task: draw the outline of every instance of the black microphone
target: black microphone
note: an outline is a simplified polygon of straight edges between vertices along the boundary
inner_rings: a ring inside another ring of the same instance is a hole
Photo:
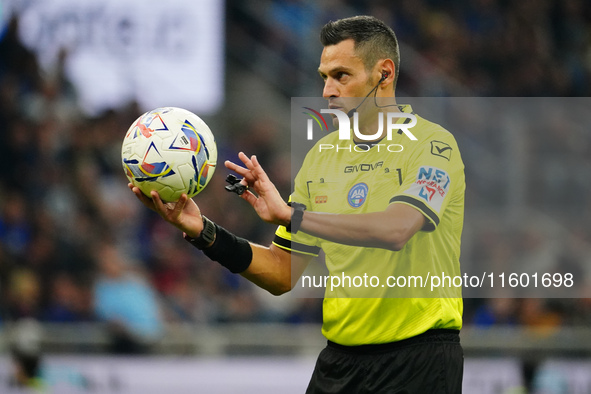
[[[347,112],[347,115],[350,119],[354,114],[357,110],[365,101],[379,86],[388,76],[388,72],[383,72],[381,77],[377,84],[375,86],[363,99],[361,103],[354,108]]]

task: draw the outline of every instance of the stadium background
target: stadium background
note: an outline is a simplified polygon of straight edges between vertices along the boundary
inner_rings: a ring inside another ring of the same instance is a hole
[[[128,191],[119,158],[123,133],[142,111],[137,100],[92,112],[80,103],[77,88],[67,77],[68,52],[63,52],[50,70],[42,68],[36,54],[22,42],[18,16],[9,21],[9,11],[23,12],[36,1],[4,1],[0,13],[6,28],[0,40],[0,209],[0,331],[4,386],[10,374],[8,346],[14,342],[14,323],[28,318],[40,323],[39,349],[53,369],[53,382],[82,386],[70,373],[57,373],[57,366],[90,363],[83,372],[103,369],[111,354],[143,355],[137,364],[179,356],[202,372],[204,381],[219,380],[217,388],[226,386],[220,376],[249,366],[262,378],[220,392],[249,392],[283,365],[285,369],[273,376],[287,387],[289,379],[305,379],[322,344],[319,329],[321,300],[289,297],[274,298],[212,263],[186,244],[176,231],[138,203]],[[219,165],[242,150],[258,156],[285,197],[289,192],[289,111],[290,97],[319,95],[323,86],[316,70],[321,49],[317,39],[318,28],[328,20],[359,14],[377,15],[393,27],[401,43],[402,63],[397,95],[452,97],[587,97],[591,88],[591,4],[582,0],[375,1],[347,0],[312,1],[300,0],[242,2],[229,0],[222,4],[223,58],[219,71],[224,80],[219,105],[203,116],[218,138]],[[468,190],[462,260],[497,267],[538,260],[558,271],[574,271],[583,281],[588,275],[591,257],[590,197],[591,133],[588,128],[551,127],[526,131],[520,156],[510,149],[497,129],[454,133],[465,158]],[[498,393],[521,389],[533,392],[589,393],[591,303],[585,293],[574,299],[465,299],[464,343],[468,359],[466,378],[473,392]],[[137,321],[137,331],[151,342],[150,347],[128,341],[112,343],[110,335],[119,328],[96,311],[96,288],[105,282],[108,269],[146,285],[128,289],[137,301],[129,306],[132,321],[139,312],[158,308],[157,318]],[[211,183],[196,200],[209,217],[240,235],[267,245],[275,229],[260,222],[246,204],[222,190],[226,171],[220,165]],[[95,373],[89,392],[126,392],[124,383],[101,386],[108,374]],[[300,367],[301,375],[280,374]],[[36,344],[34,326],[31,338],[22,341]]]

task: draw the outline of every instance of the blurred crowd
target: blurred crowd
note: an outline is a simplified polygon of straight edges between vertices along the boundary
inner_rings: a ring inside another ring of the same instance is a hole
[[[76,91],[64,74],[65,51],[53,70],[40,70],[35,55],[20,43],[17,32],[18,19],[13,19],[0,41],[0,161],[4,169],[0,174],[0,323],[31,317],[44,322],[106,322],[113,339],[113,351],[142,352],[142,346],[159,338],[167,322],[216,323],[233,322],[321,322],[321,299],[274,298],[209,260],[183,240],[178,232],[140,204],[128,189],[120,161],[120,147],[125,130],[141,114],[134,102],[91,118],[82,113],[77,103]],[[287,97],[301,94],[298,75],[307,74],[315,79],[319,52],[311,51],[301,38],[316,41],[317,28],[329,19],[363,13],[374,14],[392,25],[401,41],[425,59],[417,69],[405,69],[403,52],[399,89],[411,96],[448,96],[456,94],[457,85],[474,96],[586,96],[590,93],[591,57],[591,5],[583,0],[471,1],[403,0],[392,5],[390,1],[332,0],[323,2],[279,0],[262,2],[264,14],[257,19],[240,1],[227,1],[227,67],[250,67],[265,60],[251,50],[249,36],[294,68],[293,74],[267,63],[268,75],[294,75],[283,79],[282,93]],[[591,248],[591,210],[588,175],[591,164],[591,134],[580,128],[558,128],[527,130],[524,151],[529,153],[521,204],[550,216],[549,224],[524,226],[499,222],[510,202],[500,194],[507,168],[490,175],[491,182],[482,182],[495,168],[494,159],[470,152],[503,143],[502,135],[491,129],[480,132],[458,130],[457,139],[465,155],[468,190],[463,262],[478,261],[482,266],[507,267],[516,262],[544,262],[547,269],[576,272],[579,278],[586,278]],[[221,168],[225,159],[236,160],[240,149],[258,156],[285,197],[290,192],[289,147],[278,136],[279,122],[268,118],[220,132],[218,171],[207,188],[196,199],[208,217],[243,237],[268,245],[275,229],[261,222],[243,200],[222,191],[226,171]],[[466,299],[466,323],[479,325],[514,324],[555,327],[591,323],[591,304],[583,293],[579,299]],[[545,230],[548,226],[564,228],[560,235]],[[320,79],[309,86],[320,87]]]
[[[392,26],[401,42],[427,59],[428,63],[415,65],[410,53],[403,53],[398,91],[413,96],[444,96],[470,93],[479,96],[514,97],[539,96],[587,96],[589,89],[590,52],[589,29],[591,18],[591,6],[585,0],[475,0],[402,0],[394,2],[386,0],[329,0],[318,2],[303,0],[266,0],[258,3],[255,11],[238,2],[229,1],[229,7],[235,7],[235,11],[228,16],[231,34],[237,31],[242,33],[238,39],[227,44],[237,53],[250,55],[241,57],[246,61],[257,62],[249,43],[262,42],[287,61],[285,75],[296,76],[287,81],[289,91],[297,91],[297,71],[298,67],[315,74],[319,45],[316,38],[320,27],[327,21],[358,14],[375,15]],[[270,67],[269,73],[282,73]],[[250,35],[255,41],[248,41]]]

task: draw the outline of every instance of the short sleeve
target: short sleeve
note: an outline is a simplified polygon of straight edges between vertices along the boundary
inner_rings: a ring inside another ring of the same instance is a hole
[[[401,192],[391,198],[390,203],[402,203],[416,207],[429,221],[422,230],[427,231],[432,231],[436,229],[447,206],[456,190],[465,187],[464,166],[455,140],[451,134],[446,131],[441,131],[437,136],[422,144],[411,157],[406,168],[403,182],[400,188]]]

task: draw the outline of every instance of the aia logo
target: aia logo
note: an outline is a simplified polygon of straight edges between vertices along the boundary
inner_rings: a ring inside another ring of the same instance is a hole
[[[367,198],[368,192],[368,188],[367,184],[363,183],[356,183],[350,190],[348,194],[348,201],[350,206],[354,208],[358,208],[363,205]]]

